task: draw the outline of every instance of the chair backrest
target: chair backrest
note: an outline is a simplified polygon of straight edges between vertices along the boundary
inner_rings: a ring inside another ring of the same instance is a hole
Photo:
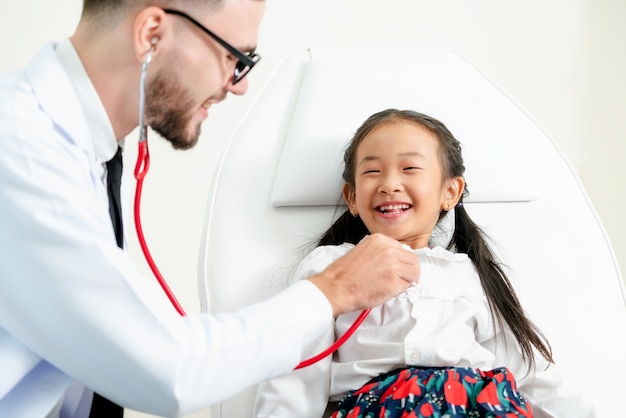
[[[209,197],[200,260],[200,294],[203,310],[214,313],[234,310],[272,294],[287,283],[292,267],[333,220],[340,197],[342,150],[353,133],[369,115],[389,107],[416,110],[439,118],[462,143],[470,198],[465,203],[471,217],[498,243],[497,251],[514,272],[513,279],[525,308],[551,341],[556,360],[566,375],[581,382],[597,404],[598,416],[611,416],[609,399],[619,399],[623,385],[620,377],[626,374],[626,306],[621,275],[607,236],[575,173],[547,135],[512,100],[463,57],[451,50],[432,48],[383,49],[311,49],[295,51],[282,60],[238,127],[220,162]],[[255,387],[212,408],[212,418],[250,417]],[[593,375],[593,385],[582,379],[580,370]]]

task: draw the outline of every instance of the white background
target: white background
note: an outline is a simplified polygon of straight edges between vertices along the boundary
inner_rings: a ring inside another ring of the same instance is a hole
[[[205,204],[212,174],[221,153],[241,117],[279,60],[292,49],[313,46],[381,46],[422,45],[451,47],[466,57],[514,99],[549,134],[579,175],[604,225],[622,269],[626,267],[626,222],[621,214],[625,204],[624,170],[626,166],[626,145],[624,130],[626,109],[626,2],[619,0],[437,0],[320,0],[303,2],[291,0],[267,0],[267,11],[261,27],[258,51],[264,58],[250,75],[250,91],[245,97],[232,97],[212,109],[198,146],[189,152],[174,151],[155,134],[150,132],[151,168],[145,182],[142,209],[144,231],[154,258],[188,313],[199,312],[196,281],[198,251]],[[24,0],[17,2],[3,0],[0,6],[0,73],[24,65],[45,41],[62,39],[72,34],[79,17],[82,2],[78,0]],[[129,175],[134,167],[136,136],[134,132],[126,141],[125,163]],[[131,256],[150,275],[133,237],[133,226],[127,226]],[[209,417],[208,411],[199,411],[191,418]],[[126,417],[148,416],[127,410]],[[568,202],[563,201],[561,211],[568,211]],[[254,174],[241,171],[254,182]],[[528,170],[538,169],[529,160]],[[559,213],[545,213],[551,217]]]

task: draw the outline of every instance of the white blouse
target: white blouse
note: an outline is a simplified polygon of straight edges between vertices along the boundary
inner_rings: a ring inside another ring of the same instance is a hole
[[[421,270],[420,282],[401,295],[372,310],[357,330],[334,355],[308,367],[264,383],[259,387],[254,417],[322,417],[329,399],[338,401],[350,390],[359,388],[372,378],[395,368],[408,365],[425,367],[466,366],[488,370],[504,366],[508,367],[516,378],[519,389],[532,406],[536,417],[593,417],[592,408],[578,395],[568,391],[555,367],[537,354],[535,369],[528,371],[528,365],[523,362],[517,342],[508,327],[495,324],[475,266],[466,254],[453,253],[440,247],[413,250],[419,255]],[[317,247],[301,263],[294,278],[304,279],[318,272],[351,249],[354,245]],[[353,324],[360,312],[339,316],[324,338],[305,351],[310,357],[327,348]]]

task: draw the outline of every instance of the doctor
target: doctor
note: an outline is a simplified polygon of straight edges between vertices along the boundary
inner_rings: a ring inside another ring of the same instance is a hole
[[[84,0],[83,14],[72,38],[44,46],[25,69],[0,77],[0,371],[0,416],[38,416],[35,408],[46,406],[50,416],[122,416],[123,406],[166,417],[186,414],[224,399],[257,382],[289,371],[301,361],[301,347],[324,331],[332,316],[377,305],[402,292],[420,276],[417,258],[383,236],[371,236],[321,274],[294,285],[272,299],[229,314],[179,316],[154,279],[141,277],[124,251],[118,247],[110,216],[106,185],[107,163],[138,123],[138,95],[142,65],[148,53],[152,54],[146,85],[146,122],[177,149],[191,148],[198,140],[201,124],[213,106],[230,94],[244,95],[248,86],[247,74],[260,57],[255,53],[258,30],[266,2],[259,0]],[[90,389],[97,393],[93,407]]]

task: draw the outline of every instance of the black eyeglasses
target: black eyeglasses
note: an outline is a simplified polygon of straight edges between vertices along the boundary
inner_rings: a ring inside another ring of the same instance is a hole
[[[244,78],[256,64],[260,60],[261,56],[253,52],[246,54],[240,51],[231,45],[193,18],[185,13],[174,9],[163,9],[165,13],[181,16],[192,23],[212,38],[232,54],[238,61],[235,67],[232,85],[236,84]]]

